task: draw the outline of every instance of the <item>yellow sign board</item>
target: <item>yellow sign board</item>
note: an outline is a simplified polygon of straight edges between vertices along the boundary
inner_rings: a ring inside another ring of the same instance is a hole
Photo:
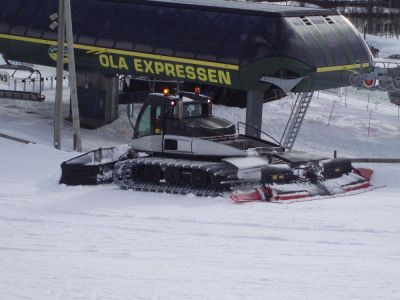
[[[126,72],[132,71],[133,73],[137,73],[156,76],[181,79],[184,80],[193,80],[211,84],[232,85],[232,78],[231,71],[229,70],[206,66],[179,63],[132,57],[120,56],[102,53],[98,55],[100,65],[104,68],[109,68]]]

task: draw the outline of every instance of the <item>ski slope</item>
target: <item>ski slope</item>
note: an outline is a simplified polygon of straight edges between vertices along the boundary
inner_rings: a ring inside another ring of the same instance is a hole
[[[368,193],[347,197],[291,204],[250,203],[242,205],[233,204],[228,198],[205,198],[124,191],[113,185],[89,187],[69,187],[58,184],[61,162],[77,155],[72,150],[72,125],[66,122],[63,127],[62,152],[52,148],[54,91],[47,91],[47,102],[31,103],[0,99],[0,132],[36,142],[26,145],[0,138],[0,299],[205,299],[400,299],[400,279],[400,164],[367,165],[376,171],[373,184],[384,187]],[[318,154],[332,155],[334,149],[342,156],[400,158],[400,121],[396,107],[374,103],[372,94],[370,103],[349,97],[345,102],[327,94],[315,95],[294,148]],[[85,150],[127,143],[133,134],[122,106],[120,118],[103,129],[81,131]],[[288,97],[283,100],[264,105],[264,130],[280,138],[294,98]],[[244,120],[245,110],[215,106],[215,114],[235,121]],[[69,104],[65,101],[64,110],[66,116]]]

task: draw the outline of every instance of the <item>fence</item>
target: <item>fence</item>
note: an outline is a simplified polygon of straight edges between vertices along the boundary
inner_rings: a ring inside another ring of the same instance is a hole
[[[400,107],[390,102],[390,100],[387,92],[361,90],[351,87],[344,88],[334,89],[328,90],[324,90],[317,93],[317,100],[319,97],[319,93],[323,94],[330,95],[340,101],[347,105],[347,100],[350,99],[354,101],[359,101],[364,102],[368,110],[374,106],[378,108],[379,107],[388,107],[396,110],[397,111]]]
[[[329,126],[334,124],[339,126],[344,122],[352,122],[354,129],[359,131],[369,137],[398,136],[398,131],[400,124],[400,106],[391,103],[386,92],[371,92],[360,90],[353,88],[344,88],[340,89],[321,91],[317,93],[316,100],[323,97],[332,100],[331,105],[327,111],[326,124]],[[348,107],[350,106],[359,108],[352,112],[353,116],[352,121],[349,115]]]

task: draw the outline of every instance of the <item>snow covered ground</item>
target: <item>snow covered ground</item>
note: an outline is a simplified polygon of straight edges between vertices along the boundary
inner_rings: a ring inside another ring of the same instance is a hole
[[[287,205],[259,204],[236,205],[224,198],[202,198],[123,191],[112,185],[93,187],[70,187],[59,185],[60,163],[77,154],[69,151],[57,151],[52,148],[52,101],[36,104],[1,100],[0,109],[1,132],[32,140],[38,144],[26,145],[0,139],[1,170],[0,175],[0,299],[399,299],[400,259],[399,185],[400,167],[396,165],[375,165],[376,174],[374,184],[387,186],[369,193],[350,197]],[[372,157],[400,157],[400,120],[395,107],[380,107],[372,112],[380,118],[372,124],[371,136],[367,137],[367,111],[364,102],[348,99],[347,104],[337,101],[330,125],[326,126],[333,101],[332,96],[322,94],[313,103],[299,137],[297,148],[328,155],[337,149],[341,155]],[[84,148],[89,149],[127,142],[132,134],[126,119],[123,115],[116,122],[101,129],[83,132]],[[293,99],[289,98],[265,106],[264,129],[279,137]],[[242,110],[216,107],[217,114],[237,121],[245,115]],[[71,125],[65,124],[63,150],[71,149]]]
[[[396,54],[400,54],[400,39],[397,39],[389,38],[381,36],[367,35],[366,40],[368,44],[375,47],[379,49],[379,57],[384,58],[388,57],[389,55]]]
[[[400,165],[372,165],[376,172],[373,182],[376,186],[387,186],[371,192],[354,196],[286,205],[260,203],[236,205],[226,198],[205,198],[124,191],[113,185],[90,187],[69,187],[58,184],[61,162],[76,155],[71,149],[72,124],[64,123],[62,152],[52,148],[54,91],[46,91],[47,101],[43,103],[31,103],[0,99],[0,132],[36,142],[28,146],[0,138],[0,299],[271,299],[400,299],[400,200]],[[331,156],[335,149],[341,156],[400,158],[400,120],[397,107],[373,102],[374,93],[370,103],[349,97],[345,101],[323,93],[315,97],[294,148]],[[82,130],[84,150],[127,143],[133,134],[121,106],[121,118],[99,130]],[[294,98],[287,98],[264,106],[264,130],[280,138]],[[244,110],[216,106],[216,114],[235,121],[244,120]],[[69,110],[67,102],[63,111]]]

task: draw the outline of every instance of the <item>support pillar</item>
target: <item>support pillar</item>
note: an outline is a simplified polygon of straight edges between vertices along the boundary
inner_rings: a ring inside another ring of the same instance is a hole
[[[92,73],[81,74],[77,73],[77,79],[80,119],[83,128],[97,128],[110,123],[118,118],[119,85],[118,78],[101,75],[102,74]]]
[[[262,122],[263,108],[263,103],[264,93],[256,91],[248,91],[247,94],[246,118],[246,124],[249,126],[246,126],[245,134],[252,137],[259,138],[261,137]]]

